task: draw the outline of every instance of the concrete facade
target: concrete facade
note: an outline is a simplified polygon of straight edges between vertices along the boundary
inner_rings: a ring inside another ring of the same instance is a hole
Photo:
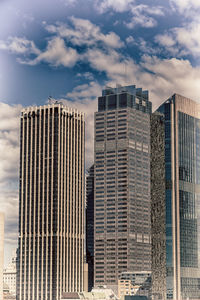
[[[4,269],[3,275],[3,279],[4,283],[8,286],[9,290],[9,294],[16,296],[16,278],[17,274],[16,263],[17,255],[16,250],[14,250],[12,256],[8,265],[7,268]]]
[[[148,101],[148,92],[138,89],[134,86],[129,86],[125,87],[117,86],[117,88],[108,88],[102,91],[102,96],[98,100],[98,111],[95,115],[95,155],[94,170],[95,194],[94,247],[95,251],[94,268],[94,286],[105,285],[117,294],[118,292],[118,281],[119,277],[122,272],[146,271],[151,271],[151,220],[150,215],[151,211],[150,200],[150,124],[151,102]]]
[[[85,136],[85,129],[84,114],[74,109],[56,103],[38,107],[29,107],[23,110],[21,114],[20,155],[20,193],[19,216],[19,255],[17,300],[59,300],[63,292],[75,292],[84,290],[84,252],[85,230]]]

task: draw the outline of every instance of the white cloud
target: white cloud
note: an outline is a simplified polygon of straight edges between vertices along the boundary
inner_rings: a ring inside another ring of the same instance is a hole
[[[155,38],[156,41],[166,49],[173,54],[181,56],[181,55],[190,54],[194,56],[200,56],[200,21],[198,20],[194,20],[196,21],[190,22],[181,27],[179,27],[173,28],[164,34],[162,35],[157,35]]]
[[[92,81],[88,84],[86,84],[80,85],[74,88],[72,92],[67,93],[66,97],[74,101],[75,101],[83,99],[87,100],[88,98],[93,99],[101,94],[101,87],[97,82],[93,81]]]
[[[154,45],[153,45],[149,42],[142,38],[139,38],[135,43],[140,51],[146,54],[153,55],[158,54],[160,50],[159,48],[155,48]]]
[[[64,40],[59,37],[55,37],[48,41],[48,44],[46,50],[38,55],[35,59],[31,60],[23,60],[19,59],[19,62],[26,64],[33,65],[35,65],[41,62],[46,62],[52,65],[57,67],[58,66],[73,67],[78,60],[79,59],[79,55],[75,49],[66,46]]]
[[[73,27],[68,26],[70,25],[64,24],[52,25],[46,26],[46,29],[51,33],[55,33],[61,37],[66,39],[66,40],[71,42],[72,44],[80,46],[85,45],[90,46],[94,46],[99,42],[101,42],[103,46],[111,47],[115,48],[119,48],[124,46],[123,42],[121,41],[119,36],[113,32],[109,32],[108,34],[103,34],[99,26],[95,25],[88,20],[87,19],[83,19],[72,17],[71,16],[71,21],[73,25]]]
[[[198,19],[198,22],[195,22],[188,24],[188,26],[184,28],[185,27],[180,28],[176,28],[173,30],[175,37],[176,41],[182,46],[186,48],[191,54],[200,56],[200,38],[199,40],[200,34],[200,23]]]
[[[146,72],[142,71],[140,75],[140,83],[146,88],[150,90],[152,100],[154,107],[160,105],[162,101],[166,99],[174,93],[178,93],[183,95],[196,101],[200,102],[199,96],[200,94],[200,67],[193,67],[188,60],[182,60],[174,58],[170,59],[166,59],[162,60],[157,57],[144,56],[141,66]]]
[[[158,24],[157,23],[156,19],[152,16],[163,16],[164,14],[164,8],[160,6],[152,6],[143,4],[137,5],[135,0],[106,0],[102,1],[100,0],[96,0],[95,3],[95,7],[99,13],[104,13],[109,10],[114,10],[114,11],[119,13],[128,12],[131,16],[130,20],[129,20],[123,23],[130,29],[134,28],[137,25],[148,28],[154,27]]]
[[[128,36],[126,39],[127,44],[131,44],[134,43],[135,40],[134,39],[132,36]]]
[[[110,9],[112,9],[117,12],[122,12],[126,11],[131,7],[129,6],[135,3],[135,0],[101,0],[96,0],[95,2],[95,6],[97,10],[101,13],[103,13]]]
[[[85,78],[86,80],[90,80],[90,81],[94,80],[94,75],[90,72],[86,72],[84,73],[78,73],[76,76],[80,78]]]
[[[192,13],[193,11],[193,15],[197,13],[196,12],[195,10],[200,8],[200,1],[198,0],[170,0],[170,2],[173,8],[178,10],[181,13],[185,13],[190,11]]]
[[[9,37],[7,41],[4,41],[0,40],[0,49],[3,50],[7,50],[17,54],[36,54],[36,55],[40,54],[40,50],[36,47],[33,41],[28,40],[24,38],[16,37]]]
[[[163,101],[167,99],[171,95],[176,92],[194,100],[198,101],[200,93],[200,67],[195,67],[187,60],[172,58],[174,59],[160,59],[155,56],[143,56],[142,61],[137,65],[132,58],[125,57],[114,50],[106,53],[99,49],[90,49],[88,52],[88,60],[92,67],[98,71],[105,72],[109,80],[109,85],[114,85],[115,83],[119,83],[123,85],[130,84],[135,84],[149,90],[154,107],[158,106]]]
[[[20,38],[11,38],[6,42],[4,41],[0,41],[0,49],[5,50],[9,50],[21,56],[17,58],[18,63],[32,65],[36,65],[42,62],[46,62],[55,67],[61,66],[68,67],[72,67],[79,61],[84,61],[87,56],[87,49],[96,48],[103,48],[106,52],[110,49],[117,49],[123,47],[124,45],[119,36],[113,32],[110,32],[106,34],[102,33],[100,27],[95,25],[88,20],[71,17],[72,26],[65,24],[49,25],[43,24],[46,28],[47,31],[54,35],[48,40],[46,49],[42,50],[37,49],[33,41]],[[78,46],[85,46],[85,51],[79,54],[75,47]],[[35,58],[30,58],[29,54],[35,54]],[[74,47],[68,45],[70,42]]]
[[[164,14],[163,8],[158,6],[159,7],[151,7],[147,5],[141,4],[140,5],[132,6],[131,8],[131,12],[132,16],[130,21],[126,22],[125,23],[127,27],[131,29],[138,25],[148,28],[154,27],[157,25],[157,21],[156,20],[153,16],[163,16]]]
[[[136,72],[138,68],[137,66],[131,58],[127,58],[113,49],[106,52],[103,51],[99,49],[89,49],[87,53],[87,59],[91,66],[93,68],[99,71],[104,72],[106,73],[109,79],[118,82],[120,82],[128,80],[129,82],[130,74],[132,75],[132,71]]]
[[[169,33],[165,33],[167,34],[157,35],[155,38],[156,41],[165,47],[170,48],[174,46],[176,42],[173,38]]]
[[[17,242],[18,226],[17,228],[18,220],[18,183],[19,151],[19,121],[20,111],[22,107],[20,105],[14,106],[9,105],[4,103],[0,103],[0,154],[1,152],[0,161],[0,205],[1,209],[5,214],[5,239],[6,247],[9,249],[12,244],[16,246]]]

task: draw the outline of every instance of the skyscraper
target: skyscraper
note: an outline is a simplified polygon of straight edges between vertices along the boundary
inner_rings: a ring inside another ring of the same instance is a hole
[[[0,212],[0,300],[3,300],[3,276],[4,260],[4,214]]]
[[[165,199],[166,221],[166,255],[164,253],[163,261],[166,257],[166,279],[167,299],[181,300],[188,299],[200,299],[200,201],[200,109],[200,105],[191,100],[180,95],[175,94],[159,107],[158,111],[164,114],[165,120],[165,172],[166,182]],[[159,214],[156,218],[160,218]]]
[[[95,115],[95,162],[94,166],[95,196],[94,246],[95,250],[94,270],[95,286],[102,285],[106,285],[112,288],[117,294],[119,277],[122,272],[151,271],[151,240],[150,199],[150,123],[151,103],[148,99],[148,92],[137,88],[134,85],[114,88],[106,88],[98,99],[98,111]]]
[[[37,107],[28,107],[21,112],[20,157],[20,192],[19,215],[19,255],[17,300],[59,300],[63,292],[83,291],[84,281],[83,277],[84,269],[84,200],[84,163],[84,136],[85,126],[83,113],[60,104],[54,104]]]
[[[92,165],[88,170],[88,172],[86,178],[86,230],[86,254],[88,266],[88,290],[91,291],[94,285],[94,165]]]
[[[155,112],[151,116],[151,204],[152,212],[151,210],[152,234],[152,299],[159,300],[166,300],[166,215],[165,192],[165,126],[164,117],[161,113]]]

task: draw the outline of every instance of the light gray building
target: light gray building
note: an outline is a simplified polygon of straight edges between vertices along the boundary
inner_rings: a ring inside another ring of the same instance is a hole
[[[8,286],[9,290],[9,294],[12,295],[16,296],[16,274],[17,272],[16,267],[17,249],[13,250],[11,259],[10,260],[8,266],[4,269],[3,274],[3,281],[6,286]]]
[[[17,295],[17,300],[59,300],[63,292],[78,292],[84,289],[84,225],[85,220],[84,211],[85,201],[84,197],[85,139],[85,125],[83,113],[60,104],[55,104],[36,107],[28,107],[21,112],[20,156],[20,177],[19,232],[18,284]]]
[[[4,260],[4,214],[0,212],[0,300],[3,300],[3,276]]]
[[[94,214],[94,286],[106,285],[110,288],[117,294],[118,290],[118,281],[119,277],[122,272],[151,271],[151,250],[150,185],[150,123],[151,103],[148,99],[148,92],[137,88],[134,85],[114,88],[107,88],[102,92],[102,96],[98,98],[98,111],[95,115],[95,137],[94,188],[95,201]]]

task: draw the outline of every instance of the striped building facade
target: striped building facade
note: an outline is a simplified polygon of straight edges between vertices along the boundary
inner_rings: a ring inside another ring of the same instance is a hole
[[[20,146],[20,188],[19,219],[19,248],[17,286],[17,300],[57,300],[61,298],[63,292],[78,292],[84,289],[84,202],[84,190],[85,144],[84,139],[85,129],[84,114],[61,104],[56,104],[26,108],[21,113]]]

